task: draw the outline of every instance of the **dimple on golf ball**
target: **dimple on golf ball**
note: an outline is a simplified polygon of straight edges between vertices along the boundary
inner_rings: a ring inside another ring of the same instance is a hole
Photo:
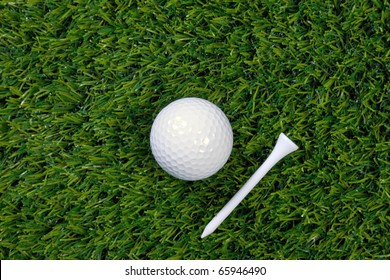
[[[159,113],[153,123],[150,136],[150,142],[153,155],[160,166],[168,173],[177,178],[192,181],[204,179],[214,174],[222,168],[229,158],[232,149],[233,141],[233,135],[231,126],[225,114],[214,104],[204,99],[190,97],[192,98],[185,98],[174,101],[164,108]]]

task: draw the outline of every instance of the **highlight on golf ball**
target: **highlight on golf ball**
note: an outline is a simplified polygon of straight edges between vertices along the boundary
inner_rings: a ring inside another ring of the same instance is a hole
[[[150,141],[152,152],[157,162],[161,168],[171,175],[180,179],[192,181],[204,179],[213,175],[223,167],[229,158],[233,144],[233,132],[229,121],[224,113],[214,104],[206,100],[199,98],[190,97],[177,100],[171,103],[161,110],[154,121],[152,127],[150,137]]]

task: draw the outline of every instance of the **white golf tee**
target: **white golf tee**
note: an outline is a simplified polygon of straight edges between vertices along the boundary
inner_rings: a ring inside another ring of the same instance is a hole
[[[218,227],[248,194],[255,186],[267,173],[275,164],[287,155],[294,151],[298,149],[298,146],[293,142],[283,133],[281,133],[278,138],[277,142],[273,150],[266,160],[257,170],[245,184],[231,199],[219,212],[208,224],[202,233],[201,238],[203,238],[214,232]]]

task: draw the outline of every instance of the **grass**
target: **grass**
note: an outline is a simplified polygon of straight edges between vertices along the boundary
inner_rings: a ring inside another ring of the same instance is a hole
[[[390,6],[388,1],[287,1],[191,1],[120,1],[55,1],[0,1],[0,259],[390,259],[390,147],[389,130]],[[188,182],[178,180],[166,174],[153,159],[149,145],[149,135],[153,119],[161,109],[172,101],[185,96],[202,97],[214,102],[226,113],[232,124],[234,135],[234,147],[227,165],[215,175],[202,181]],[[246,181],[267,157],[280,132],[285,132],[301,148],[274,167],[215,233],[202,240],[200,236],[205,225]]]

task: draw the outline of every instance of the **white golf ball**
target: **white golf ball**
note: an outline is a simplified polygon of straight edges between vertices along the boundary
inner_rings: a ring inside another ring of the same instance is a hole
[[[233,143],[233,135],[231,126],[225,114],[214,104],[206,100],[198,98],[184,98],[175,101],[166,106],[157,116],[152,126],[150,138],[152,152],[159,165],[168,173],[177,178],[192,181],[206,178],[214,174],[224,166],[230,155]]]

